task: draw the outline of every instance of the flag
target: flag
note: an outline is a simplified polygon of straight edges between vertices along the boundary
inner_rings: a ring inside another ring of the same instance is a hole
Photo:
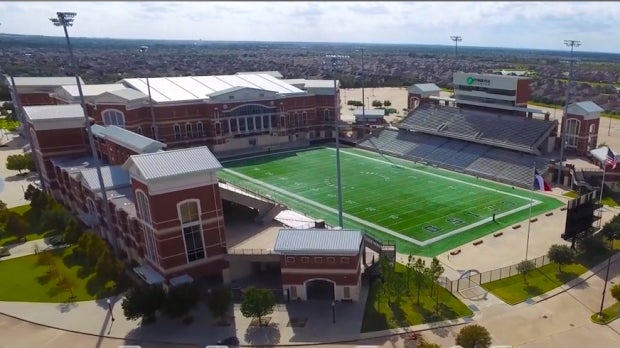
[[[608,150],[606,160],[606,165],[609,165],[613,168],[611,169],[615,169],[617,163],[616,156],[611,150],[609,147]]]
[[[542,191],[551,191],[551,189],[549,185],[542,177],[538,171],[537,169],[535,172],[534,184],[534,188],[537,190]]]

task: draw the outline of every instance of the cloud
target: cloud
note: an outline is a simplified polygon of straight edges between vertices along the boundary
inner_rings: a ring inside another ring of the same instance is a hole
[[[78,13],[71,36],[158,39],[189,39],[202,38],[206,40],[363,42],[373,43],[450,44],[449,35],[463,36],[462,46],[500,46],[534,48],[564,49],[563,39],[583,39],[583,48],[594,51],[619,52],[620,48],[615,43],[617,20],[620,16],[620,2],[442,2],[438,1],[365,3],[339,2],[204,2],[142,2],[138,1],[116,2],[14,2],[0,2],[0,14],[11,13],[0,18],[0,31],[8,33],[61,36],[61,32],[51,26],[48,19],[58,11],[74,11]]]

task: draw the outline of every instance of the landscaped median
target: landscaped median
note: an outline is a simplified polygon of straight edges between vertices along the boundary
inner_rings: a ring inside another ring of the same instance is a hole
[[[417,285],[415,281],[415,276],[410,276],[407,282],[406,266],[396,263],[396,271],[391,281],[406,289],[406,291],[400,300],[393,298],[388,301],[387,296],[382,292],[380,280],[375,281],[370,287],[362,324],[362,333],[405,327],[434,322],[472,316],[473,312],[462,302],[440,285],[435,284],[433,288],[433,296],[430,295],[431,288],[429,279],[421,282],[419,304],[417,300]],[[439,304],[436,309],[437,295]]]
[[[487,283],[481,285],[482,287],[508,304],[514,305],[532,298],[546,293],[567,283],[577,278],[610,256],[608,252],[598,250],[596,251],[579,255],[575,258],[575,262],[561,267],[561,272],[558,264],[554,262],[528,272],[525,278],[522,274],[518,274],[505,278]],[[615,240],[613,244],[613,252],[614,254],[620,250],[620,240]]]
[[[599,316],[599,313],[595,313],[591,316],[591,320],[595,323],[604,325],[609,323],[619,318],[620,316],[620,302],[616,302],[616,303],[607,308],[603,309],[602,316]]]

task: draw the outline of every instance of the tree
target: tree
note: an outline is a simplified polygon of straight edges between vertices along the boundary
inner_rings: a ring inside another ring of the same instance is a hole
[[[393,302],[391,301],[397,296],[396,281],[396,276],[393,263],[385,256],[381,256],[379,261],[379,265],[381,272],[381,287],[380,289],[389,304]]]
[[[245,318],[258,318],[260,327],[262,324],[262,317],[269,314],[273,313],[273,309],[275,305],[275,297],[272,291],[267,289],[261,289],[253,287],[249,287],[245,294],[241,306],[241,311]]]
[[[118,281],[123,273],[124,271],[124,267],[123,263],[116,259],[111,253],[109,249],[105,249],[105,250],[99,257],[96,264],[95,269],[97,277],[105,281],[113,280],[114,281]]]
[[[55,200],[51,200],[48,204],[46,208],[42,211],[42,215],[41,217],[44,225],[51,229],[55,230],[56,232],[60,232],[64,231],[68,223],[70,216],[63,206]]]
[[[490,334],[486,328],[479,325],[474,324],[463,327],[458,334],[455,341],[457,345],[461,346],[464,348],[486,348],[490,347],[492,342]]]
[[[428,275],[430,279],[431,283],[431,287],[430,294],[432,298],[432,296],[434,292],[435,285],[438,281],[444,271],[444,269],[441,265],[439,261],[435,256],[432,260],[430,265],[428,269]]]
[[[99,260],[99,257],[105,252],[109,252],[106,243],[98,236],[94,233],[84,233],[78,239],[76,248],[74,249],[74,253],[79,257],[80,257],[87,262],[89,266],[95,266]]]
[[[0,200],[0,223],[5,223],[8,216],[8,213],[9,211],[7,207],[7,204]]]
[[[75,281],[67,274],[63,273],[62,273],[60,274],[59,275],[59,280],[58,285],[61,289],[66,290],[70,292],[72,298],[75,297],[74,293],[73,291],[76,285]]]
[[[10,211],[7,213],[6,224],[6,229],[9,233],[13,235],[19,239],[23,239],[25,235],[28,231],[28,225],[25,219],[20,215],[14,212]]]
[[[163,309],[164,313],[171,318],[178,318],[183,316],[189,312],[200,300],[200,294],[195,284],[190,283],[186,283],[171,288],[168,292]]]
[[[77,242],[80,237],[84,232],[79,224],[75,218],[70,217],[66,226],[63,232],[63,237],[64,243],[73,244]]]
[[[7,157],[6,168],[10,170],[18,170],[19,175],[23,174],[22,173],[22,170],[27,170],[30,166],[29,159],[31,162],[32,158],[22,154],[14,154],[16,155],[11,155]]]
[[[547,255],[551,261],[557,263],[559,268],[558,267],[559,272],[562,272],[562,265],[570,264],[573,260],[574,256],[573,250],[569,246],[565,245],[554,244],[550,248]]]
[[[411,289],[410,288],[410,283],[414,272],[413,268],[415,261],[415,259],[411,253],[408,256],[408,258],[406,266],[406,282],[407,290]]]
[[[208,300],[207,305],[209,309],[214,317],[219,319],[223,319],[229,309],[232,299],[230,290],[226,288],[222,287],[215,289]]]
[[[381,108],[383,105],[383,103],[379,100],[373,100],[371,105],[374,107]]]
[[[383,103],[384,106],[386,107],[390,107],[392,104],[389,100],[385,100]]]
[[[130,320],[142,319],[143,323],[150,323],[156,321],[156,312],[163,307],[166,299],[166,295],[162,287],[158,285],[154,285],[146,288],[131,288],[126,294],[121,304],[125,317]]]
[[[37,190],[38,190],[34,185],[30,184],[29,184],[25,192],[24,193],[24,199],[29,201],[32,199],[33,193]]]
[[[425,276],[426,270],[425,261],[421,258],[417,258],[413,266],[414,272],[414,282],[416,286],[417,290],[417,303],[419,306],[420,300],[420,298],[421,288],[424,283]]]
[[[615,285],[611,287],[611,293],[612,297],[616,299],[618,301],[620,301],[620,284],[615,284]]]
[[[527,283],[527,274],[531,272],[531,271],[535,269],[535,265],[533,261],[529,260],[522,260],[516,267],[518,272],[523,275],[524,283]]]

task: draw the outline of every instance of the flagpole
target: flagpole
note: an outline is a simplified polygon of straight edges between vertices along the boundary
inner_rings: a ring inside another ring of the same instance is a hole
[[[527,237],[526,242],[525,261],[529,260],[528,259],[529,245],[530,231],[532,215],[533,195],[534,188],[534,184],[532,184],[532,187],[530,191],[530,199],[529,216],[528,220]],[[533,166],[534,180],[536,180],[536,170],[535,163],[534,161]]]
[[[603,210],[602,198],[604,186],[605,179],[606,173],[607,161],[604,161],[603,163],[603,167],[604,167],[600,193],[599,200],[600,209],[600,213],[598,227],[602,226],[601,225]]]

